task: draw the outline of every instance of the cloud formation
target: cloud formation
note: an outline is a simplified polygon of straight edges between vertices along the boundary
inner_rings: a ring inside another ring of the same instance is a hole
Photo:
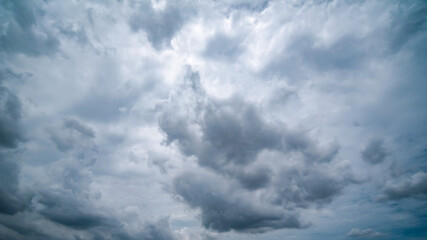
[[[166,134],[167,144],[176,143],[183,155],[196,157],[199,166],[214,172],[211,177],[209,172],[203,174],[185,173],[174,180],[174,189],[192,208],[200,208],[202,212],[202,223],[205,228],[221,231],[232,230],[254,232],[282,228],[301,228],[307,226],[299,216],[299,209],[330,202],[347,185],[353,182],[351,176],[332,172],[332,162],[340,148],[335,143],[325,148],[318,147],[315,141],[301,131],[287,129],[285,124],[278,121],[267,122],[260,109],[237,96],[222,100],[210,97],[201,85],[199,74],[188,67],[181,90],[171,97],[160,118],[160,127]],[[229,189],[222,189],[217,187],[228,183],[218,184],[228,178]],[[314,170],[313,165],[323,168],[323,170]],[[259,199],[247,203],[245,199]]]
[[[159,49],[170,46],[170,41],[179,30],[183,27],[185,23],[195,10],[192,8],[191,1],[172,2],[168,1],[163,3],[164,6],[160,6],[156,9],[151,1],[142,1],[138,2],[132,2],[132,6],[138,10],[130,17],[129,24],[133,31],[143,30],[146,34],[148,40],[154,48]]]
[[[417,172],[411,176],[401,179],[397,181],[391,181],[387,183],[383,190],[381,199],[386,200],[396,200],[405,198],[416,197],[424,197],[427,193],[427,173],[423,172]]]
[[[26,54],[31,56],[48,55],[53,53],[59,48],[59,40],[48,30],[38,28],[37,15],[40,14],[40,5],[34,2],[28,1],[10,1],[2,1],[2,31],[0,39],[1,51]]]
[[[427,160],[426,62],[427,56],[426,5],[424,1],[275,1],[120,0],[86,1],[0,0],[0,239],[56,239],[77,240],[122,239],[126,240],[193,239],[332,239],[354,238],[421,239],[426,238]]]

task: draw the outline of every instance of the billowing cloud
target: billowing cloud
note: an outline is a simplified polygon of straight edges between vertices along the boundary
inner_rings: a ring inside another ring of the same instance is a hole
[[[287,212],[279,207],[264,203],[250,197],[251,194],[235,186],[227,186],[228,183],[219,177],[208,173],[204,174],[185,173],[174,180],[174,186],[176,193],[180,196],[192,207],[201,208],[202,214],[201,213],[202,223],[205,228],[222,232],[232,230],[250,232],[261,232],[273,229],[284,228],[300,228],[305,226],[298,218],[295,213]]]
[[[426,5],[424,1],[334,1],[218,0],[214,1],[128,0],[82,1],[0,0],[0,239],[43,239],[88,240],[111,239],[135,240],[206,239],[337,239],[350,238],[424,239],[427,235],[425,221],[427,192],[426,161],[427,157],[426,62],[427,56]]]
[[[405,198],[418,197],[425,197],[427,193],[427,173],[423,172],[418,172],[406,178],[402,178],[396,181],[391,180],[387,183],[382,192],[381,199],[386,200],[396,200]]]
[[[232,230],[254,232],[280,228],[301,228],[306,226],[299,217],[299,209],[331,201],[344,187],[352,182],[352,176],[337,175],[328,170],[339,149],[336,143],[323,149],[312,139],[303,132],[288,129],[285,124],[275,121],[267,121],[259,109],[253,104],[248,103],[237,96],[224,100],[215,99],[209,96],[200,84],[199,74],[188,68],[182,87],[164,108],[165,112],[160,118],[160,127],[166,134],[167,143],[177,143],[183,155],[196,157],[199,166],[213,170],[218,176],[184,174],[174,180],[175,192],[192,207],[202,209],[202,223],[205,228],[221,231]],[[225,179],[229,179],[230,183],[234,181],[235,186],[228,189],[218,188]],[[324,170],[310,169],[314,165],[321,166]],[[245,199],[259,199],[254,202],[243,203]]]

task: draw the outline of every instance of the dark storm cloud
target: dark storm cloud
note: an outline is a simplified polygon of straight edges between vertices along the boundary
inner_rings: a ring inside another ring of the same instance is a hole
[[[18,165],[15,161],[14,153],[0,153],[0,213],[12,215],[26,208],[31,196],[21,193],[19,187],[19,177],[20,169]]]
[[[77,194],[66,190],[44,189],[39,189],[31,203],[27,200],[28,207],[26,212],[22,208],[11,213],[6,211],[6,214],[15,214],[12,216],[0,214],[0,226],[4,228],[0,232],[0,237],[5,237],[8,239],[76,239],[72,237],[75,234],[81,236],[77,239],[99,239],[144,240],[172,240],[177,239],[175,235],[170,228],[168,219],[166,218],[145,223],[138,231],[131,231],[125,228],[122,222],[116,217],[110,213],[98,209],[94,203],[94,199],[90,199],[86,194],[78,193]],[[58,227],[54,224],[58,224],[64,227],[61,231],[69,232],[65,238],[59,236],[60,232],[55,231]],[[30,220],[35,218],[38,220],[34,222]]]
[[[372,229],[363,229],[353,228],[347,235],[348,237],[355,238],[369,239],[374,238],[382,238],[386,236],[385,234],[375,231]]]
[[[76,214],[70,209],[70,216],[63,216],[53,219],[54,224],[48,222],[39,215],[24,215],[29,212],[12,216],[0,216],[0,239],[38,239],[42,240],[55,239],[81,239],[102,240],[107,239],[130,240],[175,240],[177,237],[170,228],[169,222],[168,218],[159,219],[158,221],[150,221],[142,225],[138,231],[131,231],[125,228],[123,224],[115,219],[111,216],[107,217],[106,215],[101,216],[99,215],[88,217],[89,214],[94,212],[91,208],[86,209],[86,213],[82,213],[77,217],[80,208],[84,206],[81,201],[76,204],[72,203],[73,207],[78,207]],[[63,225],[59,229],[57,224]],[[67,200],[71,202],[76,200]],[[60,206],[63,203],[59,202]]]
[[[203,133],[203,139],[210,147],[214,148],[216,153],[225,155],[222,163],[220,159],[211,159],[206,156],[199,158],[200,163],[204,165],[218,167],[214,165],[222,164],[225,165],[231,163],[238,165],[245,165],[253,161],[259,152],[264,149],[276,149],[282,147],[282,137],[284,130],[279,126],[270,125],[264,122],[254,106],[247,104],[241,99],[237,97],[224,101],[214,101],[206,107],[201,126]]]
[[[196,157],[199,165],[214,171],[219,176],[188,173],[176,178],[174,184],[174,191],[193,208],[200,208],[202,212],[202,225],[206,228],[222,232],[232,230],[248,232],[259,232],[282,228],[300,228],[304,226],[298,215],[299,209],[330,202],[347,185],[353,182],[351,176],[344,177],[331,174],[328,170],[330,162],[334,159],[340,147],[335,143],[323,149],[303,131],[289,130],[284,124],[277,121],[267,121],[261,110],[254,105],[237,96],[222,100],[211,98],[203,89],[200,83],[199,75],[189,69],[181,90],[176,93],[177,99],[170,99],[169,105],[164,106],[159,125],[166,134],[166,143],[175,142],[184,155]],[[291,155],[299,159],[300,165],[282,167],[279,162],[287,162]],[[278,166],[269,166],[265,152],[277,153],[272,157]],[[257,202],[258,197],[254,191],[264,194],[263,201]],[[229,181],[228,185],[235,181],[236,184],[226,188],[221,185],[226,185],[225,178]],[[181,101],[187,103],[191,101],[191,105],[181,105]],[[317,166],[320,170],[313,170]],[[255,200],[244,200],[247,198]]]
[[[12,216],[0,216],[0,223],[4,228],[0,233],[0,239],[5,239],[18,240],[23,239],[28,240],[32,239],[39,240],[45,240],[56,239],[43,231],[43,229],[38,226],[29,218],[27,218],[25,214],[16,214]]]
[[[192,6],[190,5],[191,1],[167,1],[164,9],[158,10],[154,9],[150,1],[142,1],[137,4],[132,2],[137,10],[131,17],[129,21],[130,27],[135,31],[143,30],[146,34],[148,39],[154,48],[159,49],[170,46],[170,41],[174,36],[184,25],[192,13]]]
[[[386,158],[388,154],[386,150],[383,146],[384,140],[380,139],[372,139],[366,146],[361,153],[362,155],[363,160],[369,163],[374,164],[378,164],[383,162]]]
[[[270,183],[271,179],[272,173],[270,169],[266,167],[258,167],[260,168],[248,169],[244,170],[236,173],[236,177],[243,187],[250,190],[254,190],[265,187]]]
[[[335,196],[339,195],[344,187],[353,181],[351,178],[347,179],[337,178],[325,172],[312,168],[308,168],[303,170],[294,169],[284,170],[274,184],[276,196],[274,201],[278,204],[290,209],[297,208],[304,208],[308,207],[312,204],[315,203],[319,205],[330,202]]]
[[[38,17],[41,17],[39,6],[33,1],[17,0],[1,0],[0,6],[5,23],[2,23],[2,32],[0,36],[0,41],[1,51],[9,53],[22,53],[31,56],[47,55],[56,52],[59,46],[59,42],[52,33],[38,26]]]
[[[192,81],[191,88],[184,90],[181,94],[191,96],[195,102],[196,106],[187,106],[194,112],[194,116],[185,116],[186,109],[182,109],[173,102],[168,107],[161,117],[159,124],[161,128],[167,135],[167,143],[177,141],[181,150],[185,155],[194,155],[198,157],[199,164],[208,167],[219,170],[235,165],[244,166],[252,163],[262,150],[275,150],[285,152],[301,152],[305,157],[307,161],[327,162],[332,160],[338,152],[339,147],[336,143],[326,149],[322,149],[302,131],[289,131],[282,122],[267,122],[262,116],[259,109],[254,105],[237,96],[222,100],[211,98],[201,89],[199,76],[190,71],[186,79]],[[198,136],[194,129],[201,129],[201,137]]]
[[[381,200],[397,200],[405,198],[415,198],[420,197],[425,198],[427,195],[427,173],[423,172],[419,172],[414,174],[408,178],[402,179],[398,182],[389,182],[385,187],[382,192]]]
[[[21,103],[18,97],[6,87],[2,86],[2,82],[0,82],[0,146],[11,148],[15,148],[18,144],[23,138],[22,132],[19,123],[21,116]]]
[[[15,152],[13,149],[18,147],[19,143],[23,140],[23,134],[20,123],[22,111],[21,102],[17,96],[7,88],[3,86],[3,79],[0,79],[0,181],[0,213],[9,214],[13,214],[25,208],[29,198],[23,195],[19,190],[19,176],[20,170],[19,166],[16,162]]]
[[[230,184],[211,174],[190,173],[186,173],[175,179],[174,186],[176,193],[180,196],[193,208],[200,208],[202,212],[202,224],[205,228],[221,232],[232,230],[247,232],[264,232],[272,229],[287,228],[300,228],[304,226],[295,214],[286,212],[282,209],[258,202],[244,195],[244,191],[238,188],[233,188]]]
[[[41,192],[37,197],[37,201],[43,208],[38,212],[43,216],[52,221],[71,228],[81,229],[85,229],[98,226],[109,225],[109,219],[104,215],[99,212],[97,212],[90,206],[90,202],[81,197],[76,199],[76,196],[65,191],[61,192],[54,192],[50,191],[48,192]]]

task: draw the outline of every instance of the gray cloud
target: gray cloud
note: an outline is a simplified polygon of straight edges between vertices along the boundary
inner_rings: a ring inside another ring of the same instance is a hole
[[[49,31],[38,27],[39,7],[35,2],[29,1],[20,1],[22,0],[15,1],[3,0],[0,6],[3,13],[6,18],[2,20],[2,29],[0,37],[0,45],[3,52],[12,53],[22,53],[31,56],[48,55],[57,51],[59,46],[59,42],[55,36]]]
[[[344,36],[329,46],[317,46],[316,44],[318,41],[315,36],[308,34],[302,34],[296,37],[283,49],[283,53],[272,59],[265,67],[263,72],[268,75],[286,76],[291,81],[296,81],[307,78],[309,72],[314,71],[326,72],[331,71],[339,71],[354,70],[361,67],[364,63],[367,53],[364,44],[366,44],[363,39],[361,39],[351,36]]]
[[[0,203],[0,213],[12,215],[26,208],[28,203],[31,198],[30,194],[25,194],[20,191],[19,186],[19,177],[20,169],[18,165],[15,161],[16,160],[13,153],[0,153]]]
[[[384,140],[380,139],[372,139],[361,152],[363,160],[369,163],[374,164],[378,164],[383,162],[386,158],[388,154],[386,150],[383,146]]]
[[[256,106],[246,102],[241,97],[236,96],[223,100],[211,98],[201,89],[199,76],[190,72],[186,78],[193,81],[192,87],[184,90],[181,94],[187,94],[195,102],[195,106],[187,106],[191,109],[180,109],[175,100],[171,100],[171,106],[167,106],[160,118],[160,127],[167,135],[167,143],[176,141],[184,154],[197,156],[200,165],[216,169],[222,169],[232,166],[244,166],[253,162],[259,153],[265,150],[275,150],[285,152],[301,152],[308,161],[330,162],[338,152],[339,146],[335,143],[325,150],[316,146],[315,142],[301,131],[289,131],[283,123],[264,120]],[[201,138],[196,135],[195,129],[201,129]],[[192,110],[194,114],[186,116],[182,114]],[[197,91],[191,90],[196,87]]]
[[[14,148],[18,146],[19,141],[23,140],[22,132],[19,123],[21,116],[21,103],[18,97],[14,93],[10,91],[4,86],[0,85],[0,146],[10,148]]]
[[[104,214],[94,211],[89,202],[84,200],[84,198],[77,200],[75,196],[65,191],[63,192],[54,192],[50,191],[40,193],[37,197],[37,202],[43,207],[39,211],[41,215],[52,221],[71,228],[81,229],[85,229],[93,227],[110,225],[109,220]]]
[[[95,131],[90,127],[84,124],[80,121],[74,118],[65,117],[63,121],[62,128],[50,129],[50,138],[56,146],[58,150],[65,153],[74,150],[82,157],[88,155],[97,151],[97,147],[94,141],[95,135]]]
[[[339,146],[335,143],[326,148],[320,148],[311,138],[301,131],[289,130],[285,125],[275,121],[267,121],[260,109],[237,96],[223,100],[211,98],[201,87],[199,75],[189,70],[185,78],[185,83],[177,94],[181,99],[171,99],[160,118],[159,125],[166,134],[166,143],[176,143],[183,154],[196,157],[199,165],[215,171],[218,177],[201,176],[196,174],[184,174],[176,179],[174,185],[175,192],[180,196],[192,207],[202,209],[202,224],[206,228],[222,232],[232,230],[250,232],[264,231],[281,228],[300,228],[304,226],[298,216],[299,209],[330,202],[347,185],[353,182],[350,176],[337,176],[328,171],[329,165],[338,152]],[[229,189],[216,187],[223,177],[240,183]],[[251,202],[242,205],[243,199],[238,194],[246,194],[257,200],[259,195],[266,203],[262,204]],[[301,165],[289,166],[281,166],[279,161],[290,162],[293,157],[300,160]],[[192,105],[182,107],[180,101],[192,102]],[[321,167],[323,171],[312,170],[313,165]],[[274,161],[276,165],[269,166],[269,161]],[[255,196],[254,190],[259,191]],[[244,214],[244,218],[237,217]]]
[[[409,41],[418,35],[425,33],[427,18],[426,20],[427,7],[419,2],[415,2],[410,8],[406,15],[400,17],[399,20],[395,19],[393,29],[392,27],[393,36],[391,44],[391,48],[394,52],[398,51]]]
[[[51,139],[55,144],[58,149],[63,152],[65,152],[73,148],[74,144],[74,143],[73,139],[69,138],[66,138],[58,134],[53,134],[52,136],[51,134]]]
[[[44,230],[37,225],[32,222],[29,217],[22,214],[16,214],[12,216],[0,216],[0,223],[3,227],[2,231],[0,231],[0,238],[5,239],[18,240],[23,239],[27,240],[34,239],[39,240],[43,240],[58,239],[44,232]]]
[[[353,228],[347,235],[348,237],[355,238],[382,238],[386,236],[385,234],[375,231],[369,228],[365,229]]]
[[[339,178],[329,175],[328,173],[308,168],[303,170],[291,169],[283,171],[274,186],[277,195],[274,201],[278,204],[282,205],[289,209],[301,207],[307,207],[314,203],[321,204],[330,202],[334,197],[341,193],[342,189],[354,180],[351,179]]]
[[[409,198],[413,197],[413,198],[425,196],[427,195],[427,173],[423,172],[417,172],[408,178],[404,178],[397,182],[388,182],[382,191],[382,196],[379,198],[382,200],[397,200],[405,198]]]
[[[150,1],[142,1],[137,4],[134,3],[137,10],[131,17],[129,21],[130,27],[135,31],[143,30],[146,34],[148,39],[154,48],[159,49],[170,46],[170,41],[174,36],[184,25],[190,16],[192,10],[190,5],[191,1],[187,2],[188,1],[167,1],[165,7],[160,10],[154,9]]]
[[[89,38],[87,34],[84,26],[75,24],[71,24],[65,25],[65,24],[58,27],[59,31],[65,36],[69,38],[74,40],[82,46],[84,46],[90,44],[90,42]]]
[[[203,55],[209,58],[220,60],[227,60],[232,61],[236,59],[243,51],[243,47],[241,45],[242,37],[237,37],[229,36],[223,33],[217,33],[209,40],[206,46]]]
[[[21,106],[21,102],[17,96],[7,88],[3,86],[3,82],[0,82],[0,181],[0,213],[9,214],[13,214],[25,208],[30,198],[21,193],[19,189],[19,176],[20,170],[19,166],[16,162],[16,153],[13,149],[17,148],[23,140],[23,132],[20,124],[22,108]]]
[[[128,240],[203,239],[276,239],[282,235],[290,239],[312,239],[373,238],[387,235],[387,239],[425,239],[426,194],[426,80],[426,6],[424,1],[312,1],[218,0],[212,1],[128,0],[86,1],[0,0],[0,105],[0,239]],[[377,226],[378,230],[350,228],[358,226]],[[364,142],[370,135],[383,138]],[[195,66],[184,73],[185,65]]]
[[[294,213],[287,212],[277,207],[257,201],[249,197],[245,196],[244,192],[238,188],[230,186],[230,184],[212,174],[186,173],[175,179],[174,186],[176,193],[181,197],[192,207],[201,209],[202,213],[202,223],[205,228],[215,230],[220,232],[232,230],[247,232],[264,232],[272,229],[287,228],[300,228],[305,226]]]
[[[243,9],[251,11],[260,12],[261,12],[268,7],[269,3],[269,1],[267,0],[257,0],[255,1],[249,1],[251,2],[245,1],[232,1],[231,5],[231,9],[232,8],[240,10]]]
[[[75,119],[66,118],[65,120],[64,118],[64,127],[67,128],[73,129],[78,132],[84,136],[91,138],[95,137],[95,131],[91,128],[87,126],[82,124],[82,123]]]
[[[270,183],[271,179],[272,173],[271,169],[264,167],[260,167],[251,169],[247,168],[245,170],[237,172],[236,177],[243,187],[250,190],[254,190],[265,187]]]
[[[177,239],[177,238],[170,228],[169,221],[169,219],[165,218],[161,219],[156,222],[153,222],[146,224],[141,232],[136,235],[138,236],[134,239],[155,240],[172,240]]]

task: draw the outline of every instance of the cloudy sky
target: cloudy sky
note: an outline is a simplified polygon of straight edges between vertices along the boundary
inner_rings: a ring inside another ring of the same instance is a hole
[[[399,239],[427,239],[427,3],[423,1],[344,0],[340,1],[260,0],[187,0],[177,1],[151,0],[0,0],[0,239],[17,240],[63,239],[68,240],[224,240]]]

